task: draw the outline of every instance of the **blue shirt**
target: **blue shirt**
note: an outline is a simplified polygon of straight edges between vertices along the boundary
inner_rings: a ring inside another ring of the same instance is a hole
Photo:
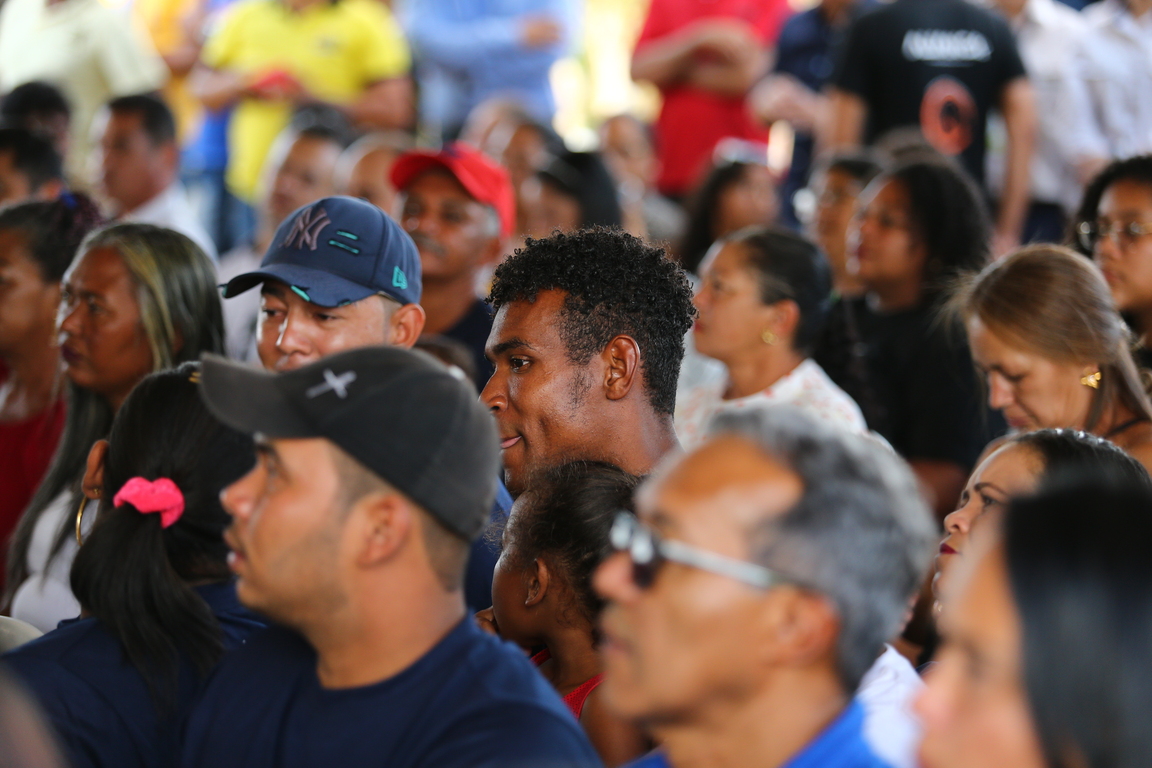
[[[348,689],[324,689],[317,678],[317,654],[300,635],[278,626],[261,633],[223,661],[188,720],[184,732],[181,764],[187,768],[338,768],[381,767],[476,768],[513,766],[551,768],[601,765],[579,725],[557,695],[519,649],[481,631],[469,616],[409,668],[379,683]]]
[[[839,717],[801,751],[780,768],[891,768],[874,754],[863,739],[862,730],[864,718],[864,710],[861,704],[854,700]],[[671,768],[666,755],[659,750],[629,764],[626,768]]]
[[[834,72],[834,46],[843,27],[833,27],[818,6],[791,17],[783,27],[777,42],[777,57],[774,69],[776,73],[791,75],[813,91],[821,92]],[[813,156],[814,140],[810,133],[797,133],[794,143],[791,167],[781,190],[782,214],[786,222],[793,226],[798,225],[793,206],[793,195],[807,184]],[[852,16],[874,5],[874,0],[862,0],[852,10]]]
[[[491,591],[494,569],[500,553],[498,549],[486,532],[473,542],[465,572],[464,594],[466,605],[474,613],[492,606]],[[502,481],[497,485],[497,494],[489,519],[489,527],[501,530],[511,510],[513,500]]]
[[[144,678],[126,658],[119,642],[94,618],[63,621],[59,628],[5,655],[3,660],[36,697],[62,741],[74,768],[102,766],[108,768],[151,768],[175,764],[178,723],[204,682],[197,678],[189,662],[183,661],[172,708],[161,716]],[[233,582],[196,588],[220,622],[225,648],[239,647],[249,634],[264,627],[264,621],[238,603]]]
[[[514,95],[538,123],[549,124],[556,108],[549,78],[550,67],[577,41],[583,0],[407,0],[399,15],[412,47],[421,89],[421,117],[437,126],[459,126],[472,108],[493,95]],[[549,16],[563,28],[560,43],[544,48],[529,48],[521,42],[523,18]]]

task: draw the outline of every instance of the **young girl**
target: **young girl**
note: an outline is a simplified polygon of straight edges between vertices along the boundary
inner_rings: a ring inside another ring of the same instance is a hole
[[[616,511],[632,507],[632,494],[639,479],[607,463],[573,462],[542,475],[514,504],[503,532],[501,556],[494,570],[492,591],[493,607],[479,615],[480,622],[521,647],[538,651],[533,660],[581,723],[608,768],[625,763],[648,751],[648,740],[638,729],[606,712],[596,691],[603,674],[596,648],[598,640],[597,621],[603,602],[591,589],[591,576],[609,549],[609,531]]]

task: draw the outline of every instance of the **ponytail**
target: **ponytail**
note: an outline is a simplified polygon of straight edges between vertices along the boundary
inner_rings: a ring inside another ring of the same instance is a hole
[[[120,642],[127,658],[147,681],[159,709],[173,700],[183,658],[203,677],[217,661],[223,650],[221,630],[211,610],[191,584],[225,581],[229,578],[223,532],[230,520],[218,501],[222,490],[249,470],[254,456],[252,439],[223,425],[208,412],[198,393],[197,363],[186,363],[177,369],[150,375],[135,388],[121,408],[112,427],[104,463],[104,486],[96,523],[76,555],[71,572],[71,587],[80,604]],[[182,512],[174,514],[170,501],[152,504],[129,490],[150,480],[163,487],[166,478],[182,503]]]

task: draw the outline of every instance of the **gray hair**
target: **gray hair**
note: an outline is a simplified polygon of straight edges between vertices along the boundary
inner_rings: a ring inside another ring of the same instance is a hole
[[[854,691],[883,648],[884,643],[900,630],[911,597],[918,590],[929,566],[938,532],[912,472],[905,462],[875,440],[834,429],[787,405],[721,412],[710,423],[709,434],[743,436],[799,476],[805,489],[799,501],[782,516],[769,518],[750,532],[752,557],[759,564],[780,572],[801,586],[822,594],[834,604],[840,623],[837,651],[837,671],[847,691]]]

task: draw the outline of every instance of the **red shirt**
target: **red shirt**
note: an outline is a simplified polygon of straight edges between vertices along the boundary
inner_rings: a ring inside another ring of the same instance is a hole
[[[656,124],[657,154],[661,163],[661,170],[657,185],[662,194],[680,196],[691,191],[710,162],[714,147],[723,138],[730,137],[763,142],[767,141],[767,132],[753,121],[746,111],[744,98],[726,97],[685,85],[662,88],[663,104]],[[774,45],[780,30],[790,13],[787,0],[652,0],[644,26],[636,46],[637,53],[647,44],[671,34],[696,21],[707,18],[737,18],[747,22],[766,48]]]
[[[30,419],[19,421],[0,421],[0,589],[3,585],[4,561],[11,535],[31,498],[46,472],[58,443],[65,420],[65,402],[62,397],[44,411]]]

